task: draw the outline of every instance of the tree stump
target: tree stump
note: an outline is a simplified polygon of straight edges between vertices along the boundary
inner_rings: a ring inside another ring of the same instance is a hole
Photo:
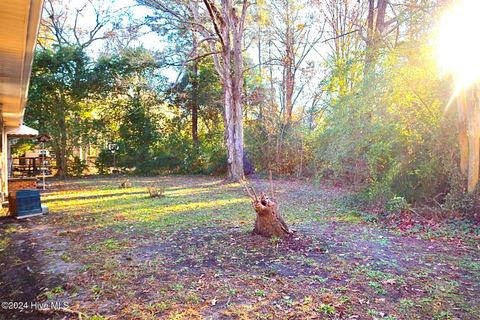
[[[128,178],[126,179],[121,183],[120,188],[128,188],[132,187],[132,185],[129,179]]]
[[[257,214],[254,228],[253,233],[267,237],[282,237],[293,232],[289,229],[279,211],[277,204],[271,199],[266,195],[262,193],[262,197],[258,200],[254,200],[253,205],[254,209]]]

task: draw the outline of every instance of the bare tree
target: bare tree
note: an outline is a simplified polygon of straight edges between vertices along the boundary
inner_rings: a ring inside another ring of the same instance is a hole
[[[215,0],[189,1],[139,0],[139,2],[160,12],[165,24],[168,28],[178,31],[190,32],[196,35],[194,46],[183,62],[184,64],[211,55],[223,85],[224,99],[224,124],[225,130],[224,135],[227,152],[227,161],[228,181],[240,181],[244,178],[243,163],[243,45],[246,18],[249,5],[247,0],[237,1],[229,0],[213,1]],[[209,50],[202,53],[199,49],[205,43]]]
[[[366,75],[372,71],[377,62],[378,55],[381,49],[386,47],[391,48],[397,44],[401,35],[401,26],[406,21],[408,16],[413,16],[416,12],[423,11],[432,6],[428,1],[414,0],[407,3],[403,1],[383,0],[368,0],[367,15],[365,23],[357,24],[361,37],[365,43],[365,61],[364,74]]]
[[[323,24],[314,13],[311,8],[307,7],[305,2],[298,0],[277,0],[270,3],[271,9],[271,26],[269,44],[272,50],[272,55],[269,63],[280,67],[281,77],[280,103],[284,114],[284,122],[288,125],[291,123],[294,106],[297,100],[301,95],[306,81],[298,81],[304,70],[309,68],[311,61],[308,61],[308,57],[311,52],[320,42],[323,36]]]
[[[41,32],[39,38],[39,45],[43,47],[47,44],[52,43],[59,45],[74,45],[84,49],[88,47],[93,43],[100,40],[109,40],[122,41],[128,44],[133,39],[137,38],[140,25],[125,24],[122,18],[123,14],[129,14],[128,7],[123,7],[115,9],[110,2],[89,0],[77,1],[71,3],[58,0],[46,0],[44,6],[44,10],[41,23]]]
[[[324,24],[318,7],[309,6],[310,2],[303,0],[275,0],[267,3],[263,10],[266,15],[266,23],[257,21],[258,27],[253,30],[263,30],[261,41],[257,41],[257,46],[262,48],[259,54],[259,64],[264,70],[261,78],[265,85],[266,93],[266,106],[262,106],[261,113],[261,127],[264,131],[267,141],[262,149],[265,166],[277,172],[291,173],[294,167],[301,167],[301,157],[298,153],[301,142],[293,132],[293,127],[301,123],[304,106],[310,103],[316,95],[312,89],[319,78],[315,77],[320,69],[320,62],[315,51],[319,49],[323,35]],[[295,119],[294,114],[300,116]],[[258,12],[262,11],[257,7]]]
[[[339,78],[337,92],[340,95],[344,95],[351,89],[358,75],[355,73],[355,69],[351,67],[353,61],[359,51],[362,40],[358,33],[360,30],[358,26],[361,24],[365,10],[363,5],[355,0],[327,0],[320,3],[321,8],[326,20],[326,33],[329,37],[323,41],[329,48],[329,59],[326,60],[330,67],[335,69]]]

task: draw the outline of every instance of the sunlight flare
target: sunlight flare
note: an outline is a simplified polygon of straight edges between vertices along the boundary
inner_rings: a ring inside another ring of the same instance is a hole
[[[480,1],[476,0],[462,0],[454,4],[444,15],[440,21],[436,43],[439,66],[442,71],[453,76],[457,87],[456,91],[469,85],[480,78],[480,41],[478,41],[478,34],[480,34],[480,25],[478,21],[478,14],[480,11]]]

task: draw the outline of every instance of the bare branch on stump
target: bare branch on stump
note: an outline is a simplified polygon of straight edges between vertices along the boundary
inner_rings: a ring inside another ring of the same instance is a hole
[[[254,202],[258,201],[258,198],[256,193],[253,187],[249,186],[249,185],[242,181],[241,182],[241,183],[247,193],[247,194]]]

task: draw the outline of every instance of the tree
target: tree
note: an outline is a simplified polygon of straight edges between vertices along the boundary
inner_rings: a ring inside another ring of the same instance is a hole
[[[32,69],[28,103],[25,120],[43,132],[48,132],[53,138],[52,142],[55,152],[59,177],[65,177],[67,173],[67,158],[72,146],[77,143],[82,132],[90,128],[93,120],[89,112],[92,104],[84,103],[90,95],[89,83],[92,75],[89,65],[90,60],[81,48],[74,46],[63,46],[52,49],[41,50],[36,53]]]
[[[201,120],[207,121],[212,118],[212,113],[215,113],[215,117],[222,112],[222,94],[218,89],[221,84],[213,64],[213,60],[210,56],[203,59],[194,61],[188,65],[180,80],[171,88],[170,93],[171,100],[173,104],[180,106],[185,110],[186,116],[190,117],[191,121],[191,136],[194,149],[198,148],[200,144],[201,127]]]
[[[283,174],[301,173],[303,152],[302,143],[302,135],[297,132],[302,126],[307,105],[315,105],[319,102],[317,90],[320,76],[320,62],[318,58],[317,51],[321,49],[321,40],[324,36],[322,15],[316,7],[311,7],[309,1],[299,0],[277,0],[264,3],[258,3],[255,8],[256,24],[246,35],[247,41],[258,48],[258,64],[250,68],[253,72],[246,73],[249,77],[245,81],[247,85],[245,95],[250,103],[248,110],[252,110],[251,114],[255,120],[254,125],[248,128],[247,135],[251,154],[263,164],[263,168],[270,169]],[[262,34],[256,34],[256,30],[261,30]]]
[[[119,43],[124,42],[127,44],[138,36],[138,27],[131,24],[125,25],[122,18],[123,14],[128,14],[128,8],[124,8],[114,9],[111,3],[105,0],[95,1],[83,0],[77,1],[73,4],[58,0],[46,0],[44,6],[44,10],[41,21],[40,32],[38,39],[38,43],[41,48],[45,48],[54,44],[59,45],[76,46],[83,49],[90,47],[94,42],[110,40]],[[125,30],[129,31],[126,36]]]
[[[458,93],[456,98],[457,102],[458,124],[458,135],[460,154],[460,169],[463,175],[467,176],[467,190],[470,194],[475,191],[478,185],[480,169],[480,109],[478,105],[480,91],[480,87],[478,83],[474,83],[468,87],[464,88]]]
[[[243,101],[242,97],[243,93],[243,37],[247,12],[248,4],[247,0],[242,1],[241,11],[237,13],[233,0],[221,0],[221,9],[220,11],[212,0],[204,0],[221,49],[220,53],[217,52],[217,46],[213,41],[209,41],[214,57],[215,65],[223,84],[225,110],[224,108],[225,130],[225,136],[227,151],[227,163],[228,179],[232,181],[240,181],[244,178],[243,156]],[[205,37],[211,36],[205,31],[203,31]]]
[[[313,63],[312,59],[308,59],[311,53],[320,42],[323,36],[323,25],[319,18],[306,3],[300,0],[278,0],[270,2],[271,22],[268,43],[272,51],[268,64],[280,67],[279,73],[281,74],[280,101],[281,109],[284,113],[283,118],[284,123],[288,126],[292,123],[292,115],[295,103],[298,101],[309,78],[307,74]]]
[[[409,28],[419,21],[414,18],[420,11],[422,15],[429,13],[435,6],[426,1],[420,1],[420,3],[396,3],[390,0],[368,0],[367,15],[365,23],[357,24],[357,22],[353,21],[358,28],[359,34],[365,43],[364,74],[366,76],[374,71],[380,53],[383,48],[392,48],[396,46],[402,36],[402,31],[408,36],[414,35]],[[401,28],[406,21],[413,22],[406,28]],[[425,27],[421,30],[416,30],[417,34],[425,30]]]
[[[95,86],[103,89],[97,92],[97,98],[105,102],[100,105],[99,111],[105,124],[109,123],[102,132],[108,133],[110,141],[118,139],[121,148],[119,154],[119,162],[126,167],[135,167],[138,171],[142,171],[145,164],[153,158],[152,151],[153,147],[159,138],[159,128],[160,116],[157,108],[161,104],[159,92],[164,79],[157,72],[157,64],[151,52],[139,46],[139,48],[124,49],[120,54],[104,55],[99,58],[93,70],[95,76]]]
[[[237,6],[233,0],[222,0],[218,2],[211,0],[203,0],[203,7],[199,5],[198,1],[177,1],[143,0],[139,2],[161,12],[163,17],[172,23],[175,27],[198,35],[197,46],[206,43],[210,51],[200,54],[195,46],[191,52],[198,55],[185,59],[191,61],[210,55],[213,57],[216,69],[222,82],[224,98],[224,136],[227,153],[227,179],[231,181],[240,181],[244,178],[243,164],[243,39],[249,1],[244,0]]]
[[[37,51],[32,72],[32,83],[30,91],[30,106],[27,110],[27,119],[31,114],[30,121],[35,121],[34,115],[39,119],[45,119],[36,126],[54,137],[53,143],[57,159],[58,175],[63,178],[67,173],[67,161],[72,152],[73,146],[81,149],[95,139],[94,131],[100,122],[91,111],[95,108],[94,96],[96,89],[93,85],[94,76],[91,71],[92,63],[86,52],[94,42],[116,39],[120,41],[122,28],[132,27],[123,25],[122,16],[126,11],[125,7],[114,11],[111,4],[104,1],[95,2],[87,0],[79,1],[74,4],[70,4],[57,0],[46,0],[39,33]],[[135,37],[136,33],[132,32],[129,37]],[[138,31],[133,28],[129,31]]]
[[[359,69],[361,69],[361,59],[359,55],[363,54],[361,46],[362,40],[358,33],[360,31],[358,26],[362,23],[363,15],[363,6],[359,3],[355,1],[345,0],[329,0],[321,3],[321,8],[324,14],[326,22],[326,32],[331,35],[324,41],[329,48],[328,56],[324,59],[328,68],[327,72],[332,80],[328,89],[330,93],[334,94],[338,98],[346,95],[352,90],[354,85],[358,83],[362,73]]]

